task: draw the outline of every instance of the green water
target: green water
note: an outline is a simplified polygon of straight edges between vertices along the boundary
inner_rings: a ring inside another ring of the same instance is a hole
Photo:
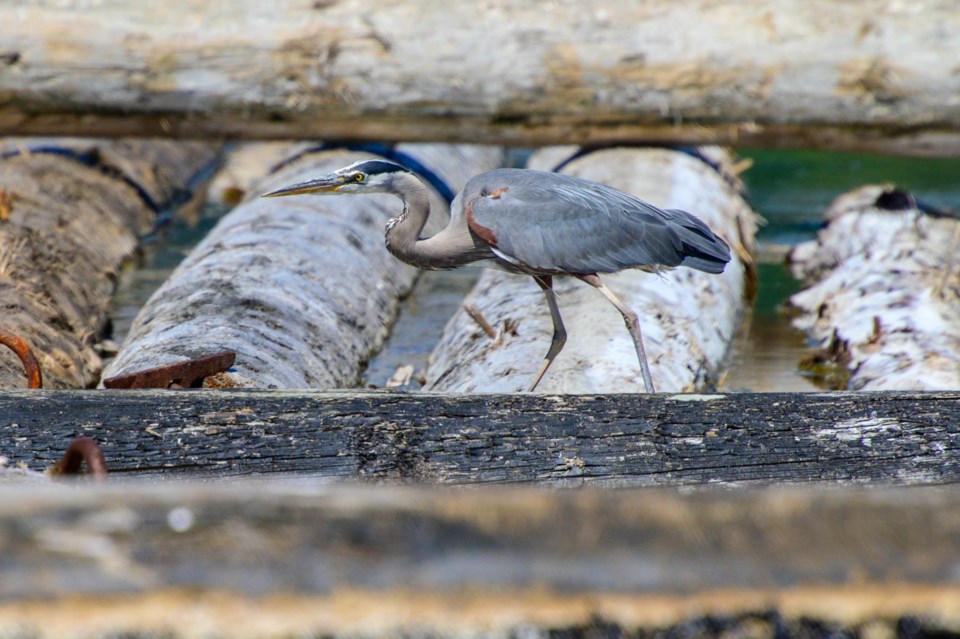
[[[960,160],[918,159],[848,153],[800,150],[794,151],[746,149],[738,152],[740,156],[753,160],[753,166],[743,175],[751,204],[768,222],[758,236],[761,241],[791,244],[812,237],[821,222],[823,210],[840,194],[868,184],[890,184],[912,192],[916,198],[941,208],[960,209]]]

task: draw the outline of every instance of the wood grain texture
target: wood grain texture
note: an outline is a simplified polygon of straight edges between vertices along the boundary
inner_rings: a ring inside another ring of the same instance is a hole
[[[757,218],[743,198],[738,178],[731,173],[731,154],[717,148],[704,149],[702,158],[667,149],[621,148],[590,152],[565,163],[576,150],[547,148],[531,156],[528,167],[548,171],[563,163],[562,173],[611,185],[664,209],[681,209],[696,215],[731,246],[731,260],[721,275],[712,275],[681,267],[653,275],[633,268],[602,277],[605,284],[638,315],[655,389],[668,392],[701,391],[716,383],[723,370],[725,357],[736,333],[752,286],[752,256]],[[499,332],[492,340],[462,307],[451,319],[432,353],[425,377],[427,389],[444,392],[516,392],[528,389],[550,344],[553,326],[542,291],[529,276],[486,271],[463,303],[476,311]],[[595,393],[640,391],[644,389],[634,345],[617,310],[593,288],[572,278],[557,278],[555,285],[559,308],[569,337],[566,344],[536,390],[540,393]],[[703,159],[709,155],[716,160],[715,167]]]
[[[960,58],[960,16],[950,0],[904,3],[876,0],[854,3],[812,2],[635,2],[620,0],[584,7],[581,2],[496,2],[451,4],[438,0],[371,5],[361,0],[271,3],[177,0],[150,8],[131,0],[109,0],[90,7],[73,3],[0,4],[0,134],[170,135],[199,137],[456,141],[530,145],[569,143],[604,144],[623,142],[795,146],[953,156],[960,150],[960,78],[953,63]]]
[[[0,198],[5,202],[0,220],[0,324],[26,341],[39,361],[46,388],[81,388],[96,385],[103,364],[95,346],[107,327],[109,304],[122,265],[133,256],[141,239],[168,219],[172,210],[189,202],[217,159],[218,145],[157,140],[116,141],[63,139],[53,140],[5,139],[0,145]],[[17,388],[25,384],[22,364],[9,351],[0,348],[0,386]]]
[[[878,393],[548,396],[534,395],[449,395],[379,392],[232,391],[5,391],[0,397],[0,455],[39,471],[55,462],[73,437],[89,434],[101,444],[112,476],[147,475],[212,477],[280,473],[303,473],[328,479],[452,484],[531,483],[558,486],[605,485],[616,486],[801,483],[939,484],[960,481],[960,402],[958,393]]]

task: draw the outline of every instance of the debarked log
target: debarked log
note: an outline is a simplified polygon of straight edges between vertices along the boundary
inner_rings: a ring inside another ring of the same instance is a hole
[[[558,486],[593,484],[621,486],[826,482],[905,485],[960,482],[960,404],[957,393],[760,393],[721,395],[612,394],[555,396],[531,394],[442,395],[426,393],[229,390],[179,391],[14,391],[0,393],[0,456],[39,471],[60,460],[66,443],[77,436],[90,436],[100,443],[111,478],[146,475],[212,477],[295,472],[329,479],[453,484],[530,483]]]
[[[545,149],[532,157],[528,166],[546,171],[563,163],[562,172],[614,186],[663,208],[685,209],[703,220],[731,246],[732,259],[722,275],[710,275],[683,267],[653,275],[634,269],[602,277],[605,284],[639,315],[646,351],[656,389],[671,392],[701,390],[716,382],[748,296],[756,218],[742,197],[729,155],[718,149],[704,150],[698,158],[684,152],[661,149],[619,148],[592,152],[568,161],[570,150]],[[432,355],[426,374],[428,389],[453,392],[512,392],[526,390],[544,358],[553,330],[549,312],[541,290],[530,277],[490,270],[483,274],[461,309],[450,321]],[[644,389],[633,343],[617,310],[593,288],[572,278],[558,278],[554,284],[569,340],[538,387],[538,392],[557,393],[627,392]],[[492,337],[483,332],[479,317],[496,331]]]
[[[46,388],[81,388],[96,385],[103,363],[95,347],[107,328],[110,301],[122,264],[132,256],[143,236],[155,230],[177,208],[196,196],[204,178],[210,175],[219,153],[218,145],[157,140],[127,141],[6,139],[0,145],[0,326],[27,342],[38,362]],[[5,348],[0,348],[0,387],[24,387],[24,365]]]
[[[365,150],[322,146],[298,154],[255,187],[244,202],[222,219],[148,301],[135,320],[125,344],[104,375],[115,376],[225,350],[237,352],[236,362],[224,384],[263,388],[333,388],[356,385],[364,363],[381,346],[398,311],[400,298],[410,290],[418,271],[396,260],[383,246],[386,220],[399,214],[403,203],[389,195],[341,198],[303,196],[278,199],[260,199],[259,194],[329,172],[358,160],[375,156]],[[433,145],[401,145],[395,150],[430,170],[455,193],[473,174],[501,165],[502,152],[494,147]],[[448,218],[447,202],[432,190],[431,231],[442,227]]]
[[[177,0],[162,11],[145,12],[140,1],[114,0],[79,10],[68,3],[3,3],[0,13],[0,134],[173,135],[195,137],[443,141],[540,146],[548,144],[674,143],[819,147],[955,156],[960,148],[960,77],[954,64],[960,57],[960,16],[952,0],[898,3],[889,0],[721,3],[614,0],[594,5],[496,0],[480,7],[441,0],[390,2],[373,10],[362,0],[272,3]]]
[[[866,186],[838,198],[826,211],[827,224],[814,240],[796,246],[787,258],[795,276],[806,281],[806,289],[792,296],[789,304],[799,313],[792,322],[809,333],[821,347],[804,365],[815,373],[825,375],[835,366],[842,374],[828,376],[835,387],[856,390],[952,390],[960,388],[960,279],[958,275],[958,252],[960,248],[960,220],[919,203],[912,195],[889,186]]]

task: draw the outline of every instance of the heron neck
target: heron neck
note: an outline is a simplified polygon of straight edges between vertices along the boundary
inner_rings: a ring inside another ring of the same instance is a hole
[[[388,221],[385,240],[387,249],[400,260],[418,266],[422,266],[417,244],[430,212],[430,202],[427,189],[418,179],[409,174],[401,174],[394,179],[398,181],[395,193],[404,203],[403,213]]]

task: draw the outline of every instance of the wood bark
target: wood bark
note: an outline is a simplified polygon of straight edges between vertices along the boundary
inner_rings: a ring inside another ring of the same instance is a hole
[[[261,193],[327,173],[373,154],[345,149],[329,149],[303,155],[257,184],[246,200],[219,223],[154,294],[135,319],[124,347],[105,372],[105,378],[225,350],[238,353],[226,384],[262,388],[333,388],[356,385],[363,365],[382,344],[398,311],[400,301],[415,281],[417,270],[396,260],[383,246],[386,220],[399,214],[403,203],[391,196],[258,198]],[[501,165],[501,151],[492,147],[434,145],[401,145],[398,149],[432,168],[457,193],[471,175]],[[431,231],[441,227],[448,218],[447,205],[435,192],[432,196]]]
[[[96,385],[103,364],[95,346],[108,330],[109,303],[122,265],[132,257],[143,236],[157,229],[175,207],[188,203],[217,158],[217,145],[163,141],[85,141],[66,139],[41,140],[6,139],[0,145],[0,325],[26,341],[39,361],[45,387],[54,388],[79,388]],[[9,350],[0,347],[0,387],[24,387],[24,367]]]
[[[960,530],[957,493],[933,489],[885,491],[590,491],[355,489],[307,482],[275,483],[234,482],[229,484],[164,483],[160,485],[0,490],[0,631],[28,637],[130,635],[132,629],[155,636],[205,636],[272,637],[298,635],[443,636],[471,631],[490,636],[514,636],[521,630],[613,624],[637,631],[705,619],[756,616],[769,635],[786,630],[805,616],[826,625],[897,624],[901,618],[919,616],[914,625],[943,629],[960,628],[960,586],[957,582]]]
[[[557,486],[596,484],[615,486],[830,482],[885,484],[956,483],[960,478],[957,450],[960,446],[960,394],[870,393],[688,395],[596,395],[592,396],[490,395],[446,396],[426,393],[234,391],[6,391],[0,398],[0,455],[38,471],[55,463],[73,438],[85,434],[100,442],[111,476],[148,475],[211,477],[279,473],[303,473],[328,479],[459,484],[531,482]]]
[[[798,312],[793,324],[809,333],[821,347],[806,364],[816,373],[829,376],[832,386],[857,390],[944,390],[960,388],[960,281],[957,258],[960,247],[960,222],[954,217],[924,213],[911,195],[888,186],[868,186],[839,197],[825,213],[828,224],[813,241],[797,245],[788,258],[795,276],[806,280],[807,288],[791,297],[790,304]]]
[[[658,275],[632,270],[603,276],[603,282],[639,315],[653,380],[658,391],[672,392],[701,390],[716,382],[746,302],[756,221],[752,212],[742,198],[727,155],[716,149],[717,168],[687,154],[668,150],[623,148],[592,152],[565,165],[561,172],[601,182],[639,196],[662,208],[675,208],[693,212],[729,243],[734,256],[722,275],[710,275],[682,267]],[[485,271],[464,304],[500,332],[491,340],[464,308],[451,319],[433,353],[426,374],[426,389],[449,392],[517,392],[528,388],[550,344],[553,326],[542,292],[530,276]],[[644,390],[634,346],[618,311],[593,288],[572,278],[558,278],[554,285],[569,339],[536,391],[550,393],[638,392]],[[570,155],[552,150],[533,155],[529,166],[549,171]]]
[[[361,0],[262,3],[221,0],[176,0],[148,10],[134,0],[110,0],[81,8],[71,3],[6,3],[0,7],[0,133],[223,137],[454,141],[537,146],[549,144],[672,143],[816,147],[955,157],[960,147],[960,77],[954,66],[960,55],[960,14],[951,0],[902,3],[888,0],[730,3],[615,0],[596,5],[497,0],[480,6],[439,0],[396,2],[373,7]]]

